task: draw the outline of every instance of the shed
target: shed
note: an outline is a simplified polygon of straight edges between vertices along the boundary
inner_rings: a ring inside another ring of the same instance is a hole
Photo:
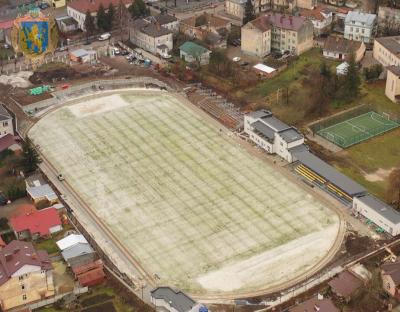
[[[363,282],[353,274],[348,271],[342,271],[338,276],[334,278],[328,283],[334,293],[340,297],[344,298],[349,299],[352,294],[359,288],[363,285]]]
[[[349,65],[347,62],[344,62],[342,63],[336,67],[336,71],[337,75],[346,75],[347,73],[347,72]]]
[[[80,49],[79,49],[69,52],[71,61],[83,63],[86,63],[91,62],[95,60],[97,56],[96,51],[90,50]]]
[[[263,76],[270,77],[274,76],[276,74],[277,70],[264,64],[260,63],[257,64],[252,67],[259,73],[259,74]]]
[[[75,245],[80,243],[84,244],[88,244],[88,243],[84,236],[80,234],[71,234],[58,241],[56,243],[60,250],[62,251]]]
[[[202,46],[199,45],[193,42],[187,41],[179,47],[180,51],[180,58],[184,59],[187,62],[191,63],[195,62],[199,62],[201,66],[202,65],[208,65],[211,52],[211,51]]]
[[[88,286],[94,286],[100,284],[104,281],[105,277],[105,275],[104,271],[102,267],[98,267],[100,268],[97,268],[81,274],[77,277],[79,282],[83,287]]]

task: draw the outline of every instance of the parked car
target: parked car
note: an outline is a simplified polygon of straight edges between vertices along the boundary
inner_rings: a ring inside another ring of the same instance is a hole
[[[68,51],[68,47],[67,46],[64,46],[57,48],[57,51],[61,52],[64,51]]]
[[[239,57],[233,57],[232,61],[233,59],[233,62],[238,62],[242,59]]]
[[[241,39],[235,39],[232,41],[232,45],[235,46],[241,46]]]
[[[120,55],[121,53],[119,49],[120,48],[116,48],[114,47],[113,51],[114,49],[114,55]]]
[[[9,44],[5,43],[3,44],[3,48],[8,49],[12,48],[11,47]]]
[[[125,50],[122,50],[121,53],[122,56],[126,56],[130,54],[129,51]]]
[[[111,34],[109,33],[103,33],[98,39],[99,41],[103,41],[107,40],[111,38]]]
[[[59,181],[64,181],[65,179],[63,175],[63,174],[60,173],[60,175],[59,173],[57,177]]]

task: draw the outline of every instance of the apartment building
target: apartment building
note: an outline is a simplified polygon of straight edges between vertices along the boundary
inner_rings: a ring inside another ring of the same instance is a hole
[[[396,66],[400,66],[400,36],[392,36],[388,37],[379,37],[374,40],[373,55],[374,59],[378,60],[384,67],[392,65]]]
[[[317,0],[252,0],[255,11],[256,14],[264,12],[268,10],[279,10],[286,9],[290,11],[297,9],[306,9],[310,10],[317,6]],[[246,0],[225,0],[225,9],[226,13],[235,17],[243,21],[244,15],[244,9]]]
[[[301,16],[288,16],[281,14],[267,14],[261,16],[242,27],[242,51],[245,53],[258,56],[264,56],[272,50],[281,51],[289,51],[295,55],[299,55],[313,47],[313,26],[312,22]],[[268,48],[268,38],[270,38],[270,45]],[[262,38],[262,40],[254,40],[254,38]],[[270,30],[267,29],[269,24]]]
[[[349,11],[345,19],[344,38],[350,40],[361,41],[365,43],[371,43],[373,39],[376,29],[376,23],[377,19],[375,14],[372,14],[355,11]]]
[[[134,44],[143,49],[151,53],[155,54],[159,54],[166,57],[173,48],[173,31],[162,26],[157,22],[147,19],[136,19],[133,23],[130,35],[130,41]]]

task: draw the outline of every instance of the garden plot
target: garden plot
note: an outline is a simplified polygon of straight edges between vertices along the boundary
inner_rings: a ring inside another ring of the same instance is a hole
[[[336,240],[339,228],[339,216],[286,178],[271,166],[248,152],[207,120],[169,93],[147,93],[103,96],[58,109],[42,118],[31,130],[29,135],[56,169],[64,174],[66,180],[137,259],[150,274],[158,274],[161,283],[177,287],[195,294],[214,293],[243,293],[284,283],[303,274],[312,268],[324,258]]]

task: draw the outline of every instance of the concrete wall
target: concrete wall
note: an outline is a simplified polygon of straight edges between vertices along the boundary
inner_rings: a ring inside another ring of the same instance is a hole
[[[259,57],[263,57],[271,53],[271,30],[266,30],[268,31],[263,32],[257,28],[256,28],[250,23],[249,23],[241,28],[241,51],[246,54],[253,55]]]

